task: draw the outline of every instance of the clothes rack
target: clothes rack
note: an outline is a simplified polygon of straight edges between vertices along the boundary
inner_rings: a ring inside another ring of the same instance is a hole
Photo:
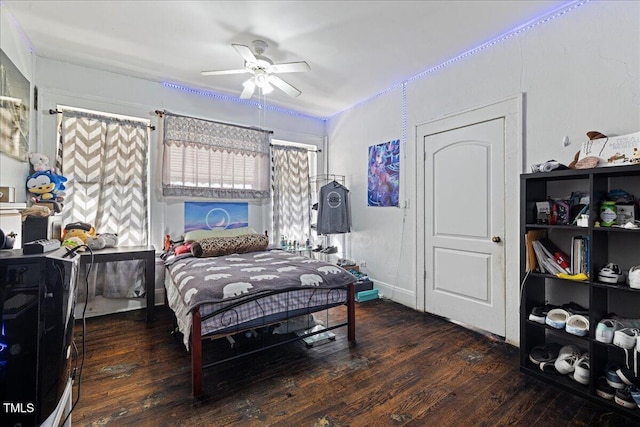
[[[318,219],[317,216],[317,209],[320,190],[324,185],[334,182],[345,187],[345,175],[333,174],[321,174],[310,177],[310,185],[311,205],[316,207],[312,212],[311,224],[312,224],[311,234],[314,245],[319,245],[323,248],[327,248],[334,245],[338,248],[338,252],[330,254],[339,258],[347,258],[347,244],[346,233],[334,234],[324,234],[318,235],[316,227]],[[320,252],[315,252],[326,257],[330,255]]]

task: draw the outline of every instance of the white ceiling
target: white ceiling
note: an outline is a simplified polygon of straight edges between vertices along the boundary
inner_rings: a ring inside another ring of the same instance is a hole
[[[1,4],[17,24],[25,39],[29,40],[36,55],[155,81],[169,82],[226,95],[239,96],[247,74],[201,77],[201,70],[243,68],[244,61],[230,44],[235,43],[250,46],[254,39],[263,39],[270,45],[265,54],[276,62],[307,61],[311,68],[309,72],[280,75],[303,93],[294,99],[277,90],[267,96],[267,102],[298,112],[318,117],[327,117],[344,110],[443,62],[532,20],[554,11],[570,2],[533,0],[507,1],[240,1],[55,1],[3,0]]]

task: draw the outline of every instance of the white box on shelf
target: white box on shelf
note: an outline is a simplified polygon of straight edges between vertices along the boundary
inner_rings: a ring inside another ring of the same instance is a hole
[[[636,220],[635,205],[616,205],[616,211],[617,215],[616,220],[616,224],[623,225],[630,221]]]
[[[597,167],[604,167],[625,165],[640,164],[640,132],[636,132],[631,134],[588,140],[583,143],[579,155],[579,160],[592,156],[600,158]]]

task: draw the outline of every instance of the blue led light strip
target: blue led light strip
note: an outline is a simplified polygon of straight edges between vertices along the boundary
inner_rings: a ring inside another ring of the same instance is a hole
[[[406,84],[426,76],[436,71],[446,67],[458,61],[520,34],[563,15],[589,2],[590,0],[572,1],[559,8],[540,17],[535,18],[489,41],[469,50],[446,61],[409,78],[403,82],[392,86],[364,100],[353,105],[349,109],[368,102],[399,88],[403,89],[403,109],[402,113],[403,127],[406,126],[405,119],[406,121]],[[340,111],[334,115],[340,114]]]
[[[20,37],[27,46],[30,52],[31,53],[35,53],[34,45],[24,31],[17,21],[4,1],[0,0],[0,8],[4,8],[6,15],[8,19],[12,25],[16,30]]]
[[[316,120],[326,121],[326,119],[294,111],[268,104],[266,105],[260,102],[254,101],[250,99],[242,99],[209,91],[190,88],[182,85],[168,82],[162,82],[163,86],[174,89],[176,89],[198,95],[218,99],[224,101],[228,101],[251,106],[261,109],[265,108],[269,110],[278,112],[294,116],[310,118]]]
[[[452,58],[440,64],[426,70],[408,79],[407,82],[414,81],[445,67],[451,64],[481,51],[536,27],[540,25],[551,21],[556,18],[561,16],[589,2],[591,0],[582,0],[580,1],[575,1],[564,6],[560,9],[543,16],[542,19],[537,18],[526,23],[491,40]]]

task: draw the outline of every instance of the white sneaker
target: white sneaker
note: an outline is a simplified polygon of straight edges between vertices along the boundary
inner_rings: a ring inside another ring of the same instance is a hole
[[[614,319],[603,319],[597,324],[595,332],[595,339],[600,342],[609,344],[612,343],[615,331],[622,329],[624,326],[618,321]]]
[[[584,353],[578,360],[575,364],[573,379],[577,382],[581,384],[588,385],[590,377],[590,366],[589,353]]]
[[[567,321],[570,315],[566,310],[561,309],[557,308],[558,309],[553,309],[548,312],[545,321],[546,324],[554,328],[559,329],[564,329]]]
[[[636,328],[624,328],[614,332],[613,344],[617,346],[627,350],[632,349],[637,346],[637,338],[640,334],[640,330]]]
[[[579,348],[574,345],[566,345],[561,348],[557,358],[555,361],[554,365],[559,374],[568,374],[574,371],[575,365],[579,358],[581,353]]]
[[[609,263],[599,271],[598,276],[598,280],[602,282],[615,284],[619,282],[624,282],[624,275],[618,265],[613,263]]]
[[[589,332],[589,320],[585,316],[581,315],[571,315],[567,320],[565,329],[568,333],[579,336],[586,336]]]

